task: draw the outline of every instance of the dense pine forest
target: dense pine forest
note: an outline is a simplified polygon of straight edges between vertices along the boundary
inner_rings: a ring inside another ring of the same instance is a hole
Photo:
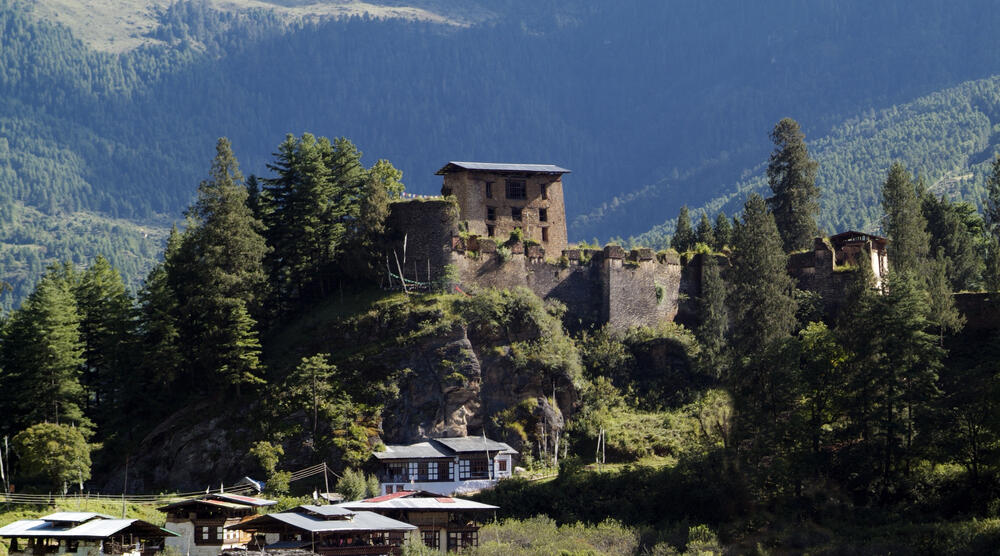
[[[508,553],[520,538],[537,539],[539,553],[575,545],[615,554],[685,550],[974,553],[992,550],[1000,540],[996,502],[1000,489],[1000,410],[993,401],[1000,386],[1000,330],[980,325],[967,329],[952,292],[1000,290],[1000,156],[992,159],[982,209],[935,193],[899,162],[890,166],[879,189],[881,220],[889,240],[890,272],[878,280],[867,265],[839,269],[853,276],[835,313],[824,312],[817,296],[798,289],[787,271],[789,255],[811,246],[820,212],[819,168],[796,121],[783,118],[770,133],[773,151],[765,167],[769,196],[749,193],[737,218],[681,215],[670,243],[683,258],[708,252],[695,325],[618,330],[567,326],[560,303],[543,301],[527,290],[450,289],[410,295],[375,289],[385,251],[387,213],[402,192],[401,173],[385,159],[366,167],[351,140],[289,135],[278,145],[265,175],[244,177],[229,140],[221,138],[181,229],[170,231],[166,249],[136,295],[129,293],[119,272],[101,256],[82,267],[53,264],[0,329],[0,432],[11,439],[13,465],[6,475],[20,492],[189,489],[250,474],[267,477],[271,496],[297,494],[288,472],[324,460],[347,477],[358,477],[380,439],[405,438],[420,399],[435,391],[462,392],[488,400],[483,431],[518,446],[527,469],[554,472],[558,445],[558,477],[544,482],[513,478],[480,497],[503,508],[490,553]],[[501,384],[536,384],[552,398],[513,393]],[[555,443],[546,412],[560,415],[562,443]],[[598,438],[605,438],[599,464],[593,464]]]
[[[151,267],[172,223],[177,223],[203,170],[199,162],[218,136],[229,136],[240,151],[247,173],[263,174],[280,135],[306,131],[351,137],[363,149],[394,160],[415,193],[437,193],[433,171],[451,159],[558,163],[573,170],[566,200],[574,239],[636,238],[633,242],[664,247],[680,205],[737,213],[747,190],[761,190],[768,146],[763,131],[781,118],[793,114],[806,128],[820,164],[821,228],[829,232],[846,228],[877,229],[877,184],[893,160],[900,160],[934,187],[943,177],[952,198],[979,202],[994,141],[997,65],[994,11],[988,1],[953,5],[924,0],[900,6],[836,0],[801,5],[796,2],[653,3],[628,2],[597,6],[512,2],[490,3],[493,16],[464,25],[370,18],[288,20],[265,8],[223,12],[209,2],[179,2],[155,12],[157,26],[142,37],[146,45],[110,54],[79,41],[70,29],[40,17],[29,2],[0,2],[0,42],[0,267],[11,288],[0,300],[6,310],[20,305],[48,263],[67,260],[83,265],[100,253],[121,270],[133,294]]]

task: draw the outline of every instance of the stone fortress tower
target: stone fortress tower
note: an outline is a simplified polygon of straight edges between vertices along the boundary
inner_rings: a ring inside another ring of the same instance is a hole
[[[495,238],[501,242],[507,239],[515,228],[521,228],[526,239],[538,242],[546,253],[558,255],[567,247],[567,228],[562,188],[562,175],[571,172],[556,165],[467,162],[451,161],[435,173],[443,177],[442,196],[455,196],[459,207],[459,221],[468,223],[468,233],[487,238]]]

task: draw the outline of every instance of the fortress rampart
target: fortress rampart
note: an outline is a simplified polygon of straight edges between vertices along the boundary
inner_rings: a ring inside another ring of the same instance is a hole
[[[568,249],[551,256],[542,246],[460,233],[458,209],[451,200],[435,199],[392,203],[388,223],[389,256],[386,263],[393,274],[402,269],[402,276],[417,282],[433,282],[444,278],[449,264],[460,287],[467,291],[479,288],[511,289],[522,285],[543,299],[557,299],[567,307],[565,322],[571,329],[607,324],[616,330],[637,326],[653,326],[670,320],[690,327],[697,324],[697,301],[701,294],[702,269],[706,255],[698,254],[683,262],[674,252],[655,253],[650,249],[627,250],[613,244],[601,249]],[[878,279],[887,271],[884,239],[852,231],[816,240],[813,250],[791,255],[788,269],[800,288],[820,293],[826,315],[835,314],[858,265],[869,263]],[[1000,328],[1000,298],[995,294],[957,294],[956,305],[968,319],[970,328]],[[728,259],[716,255],[724,278],[727,273]],[[501,246],[509,252],[497,253]]]

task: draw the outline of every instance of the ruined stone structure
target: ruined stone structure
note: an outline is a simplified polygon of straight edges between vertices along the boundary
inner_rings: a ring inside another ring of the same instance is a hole
[[[432,282],[441,279],[447,267],[453,270],[453,278],[464,291],[477,287],[504,289],[527,287],[541,298],[559,300],[567,306],[566,325],[574,328],[608,324],[617,330],[635,326],[653,326],[669,320],[691,326],[696,324],[696,302],[701,293],[701,278],[704,255],[696,255],[684,263],[673,253],[654,254],[650,249],[626,250],[612,244],[601,250],[585,249],[563,249],[552,252],[552,243],[536,245],[513,242],[495,232],[493,238],[474,233],[461,233],[459,219],[475,204],[467,198],[465,211],[452,200],[421,200],[393,203],[389,217],[390,242],[401,262],[387,261],[394,274],[400,268],[409,281]],[[881,280],[888,270],[885,238],[859,232],[846,232],[827,238],[816,238],[813,251],[794,254],[789,258],[789,271],[802,289],[820,293],[827,313],[832,315],[839,306],[853,273],[861,264],[870,265],[876,280]],[[502,257],[496,252],[499,246],[506,246],[511,255]],[[724,256],[718,256],[724,275],[728,262]],[[465,180],[478,173],[463,171],[458,173]],[[469,230],[477,229],[470,219]]]
[[[443,176],[442,196],[455,196],[459,207],[459,220],[467,225],[467,232],[482,237],[506,240],[516,227],[522,229],[525,238],[537,242],[549,253],[557,254],[567,247],[567,230],[561,177],[570,171],[554,165],[481,163],[477,162],[449,162],[436,173]]]
[[[823,300],[824,310],[827,314],[834,314],[841,303],[844,290],[851,280],[854,271],[862,265],[869,265],[878,285],[889,270],[886,249],[887,241],[884,237],[853,231],[849,231],[825,238],[815,238],[813,251],[790,255],[788,269],[791,276],[797,280],[800,289],[819,293]]]

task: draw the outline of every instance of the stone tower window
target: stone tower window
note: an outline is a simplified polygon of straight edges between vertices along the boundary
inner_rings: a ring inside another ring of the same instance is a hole
[[[540,187],[541,197],[543,200],[547,200],[548,196],[547,192],[548,184],[543,183]]]
[[[495,226],[491,225],[487,225],[487,233],[488,237],[495,237]]]
[[[548,227],[542,227],[541,230],[541,237],[543,242],[547,242],[549,241],[548,232]]]
[[[512,219],[516,221],[522,221],[522,215],[523,209],[520,207],[512,207],[511,212]]]
[[[485,181],[485,197],[488,198],[493,198],[493,182],[491,182],[487,181],[486,183]]]
[[[491,206],[487,207],[487,212],[486,219],[492,221],[496,220],[496,208]]]
[[[539,210],[539,221],[542,222],[546,222],[548,221],[547,216],[547,209],[541,208]]]
[[[522,179],[508,179],[506,182],[506,199],[526,199],[526,181]]]

